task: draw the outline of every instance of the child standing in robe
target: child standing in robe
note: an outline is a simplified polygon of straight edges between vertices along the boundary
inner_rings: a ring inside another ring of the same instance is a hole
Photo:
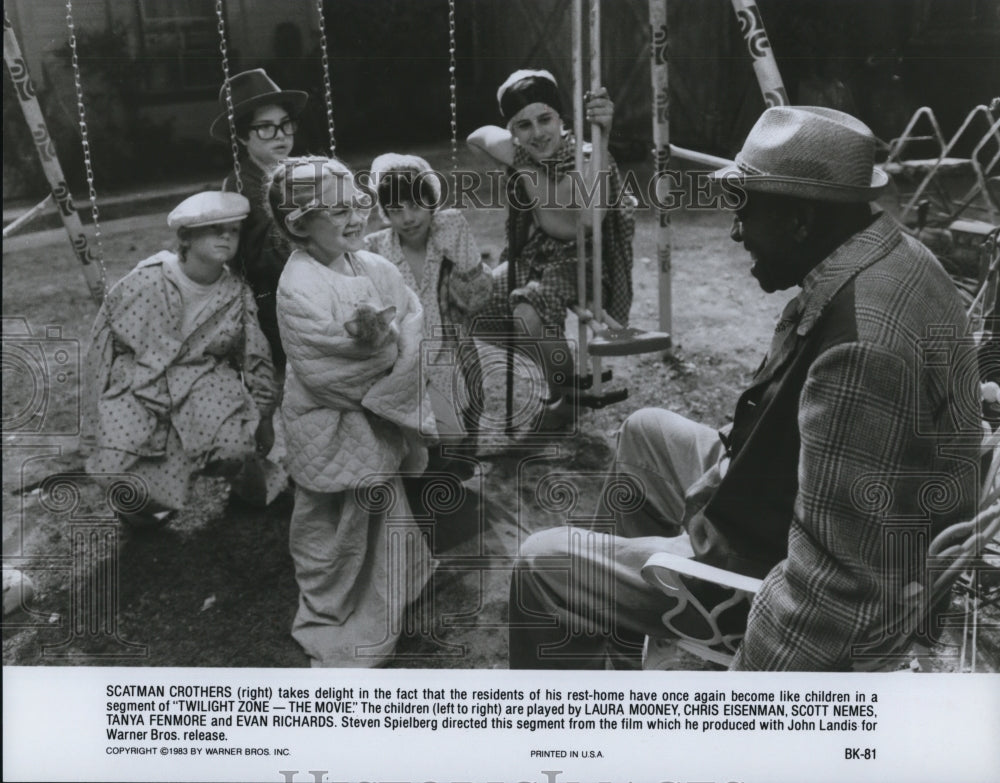
[[[385,259],[362,249],[364,224],[372,202],[369,194],[356,188],[351,172],[339,161],[322,158],[300,158],[287,160],[275,170],[268,197],[276,222],[295,246],[278,283],[277,318],[288,360],[281,412],[286,433],[287,467],[296,484],[295,505],[290,526],[290,546],[301,595],[292,633],[316,666],[377,666],[389,659],[401,630],[404,613],[430,579],[433,563],[422,533],[413,521],[399,473],[424,470],[427,458],[425,443],[436,438],[435,421],[418,368],[424,316],[417,296],[406,286],[398,269]]]

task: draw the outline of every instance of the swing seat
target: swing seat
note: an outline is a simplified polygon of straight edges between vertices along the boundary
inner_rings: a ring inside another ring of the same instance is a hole
[[[624,327],[618,328],[608,327],[595,332],[593,337],[588,343],[587,349],[590,355],[602,357],[625,356],[668,350],[672,344],[670,334],[664,332],[648,331],[632,327]]]

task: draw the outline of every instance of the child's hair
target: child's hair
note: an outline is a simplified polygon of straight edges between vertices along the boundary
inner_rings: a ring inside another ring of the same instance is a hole
[[[298,157],[286,159],[277,164],[271,172],[266,187],[268,204],[277,227],[293,242],[301,244],[303,233],[299,226],[301,220],[310,210],[332,206],[323,202],[324,185],[329,182],[353,183],[353,174],[347,166],[337,159],[321,157]]]
[[[377,197],[381,216],[386,219],[385,210],[397,208],[406,203],[410,203],[426,209],[435,210],[440,206],[442,199],[442,176],[434,171],[425,159],[414,155],[403,155],[395,153],[385,153],[375,158],[372,163],[371,176]]]
[[[176,228],[176,241],[174,247],[174,251],[178,255],[178,260],[182,262],[186,261],[186,256],[191,244],[191,229],[185,226]]]
[[[411,170],[393,170],[383,173],[378,180],[377,194],[379,206],[383,209],[398,208],[403,204],[410,203],[426,209],[437,209],[439,196],[434,179],[436,175],[432,172],[422,172]]]
[[[241,142],[241,149],[245,150],[250,131],[250,126],[253,120],[253,112],[249,112],[234,118],[234,129],[236,138]]]

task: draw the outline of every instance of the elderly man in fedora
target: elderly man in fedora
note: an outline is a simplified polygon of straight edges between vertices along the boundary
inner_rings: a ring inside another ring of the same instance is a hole
[[[233,75],[229,81],[229,94],[232,104],[233,128],[230,128],[226,84],[220,88],[219,98],[220,112],[210,128],[211,135],[221,141],[228,141],[233,130],[238,145],[239,179],[242,194],[248,198],[251,210],[242,232],[239,251],[231,265],[237,271],[242,272],[257,298],[260,325],[269,343],[276,369],[283,373],[286,361],[277,326],[275,297],[279,278],[292,249],[281,231],[275,226],[268,208],[266,194],[269,174],[278,163],[292,154],[299,118],[308,98],[308,93],[294,90],[283,90],[261,69],[253,69]],[[236,169],[224,180],[223,191],[238,190]]]
[[[887,184],[886,174],[874,166],[875,138],[856,118],[833,109],[777,106],[764,111],[732,165],[716,174],[739,181],[747,196],[735,216],[731,235],[752,257],[751,273],[766,292],[800,287],[780,316],[768,354],[736,405],[731,426],[719,431],[658,408],[633,413],[620,429],[613,484],[607,485],[599,517],[614,519],[615,534],[566,527],[543,530],[524,541],[513,575],[510,609],[510,661],[512,668],[603,668],[608,652],[637,661],[643,635],[665,636],[661,617],[678,604],[644,581],[639,571],[653,552],[668,551],[764,580],[747,617],[729,618],[733,631],[747,630],[731,667],[743,670],[846,670],[857,650],[885,633],[888,616],[901,597],[902,579],[885,542],[893,519],[929,521],[931,534],[970,513],[976,498],[976,459],[959,457],[947,446],[978,424],[967,402],[979,392],[974,375],[951,377],[948,362],[921,363],[922,340],[937,333],[941,352],[959,348],[968,323],[956,289],[932,253],[871,205]],[[910,569],[923,567],[927,540],[916,537],[917,546],[902,554]],[[611,497],[624,480],[637,486],[632,500]],[[935,483],[945,494],[930,504],[925,489]]]

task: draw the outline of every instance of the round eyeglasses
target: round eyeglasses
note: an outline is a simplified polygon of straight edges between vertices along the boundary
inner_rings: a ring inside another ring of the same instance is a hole
[[[350,204],[342,204],[328,207],[316,208],[310,210],[309,214],[322,216],[329,221],[335,223],[348,222],[353,214],[359,215],[362,219],[366,219],[371,211],[371,199],[361,198],[355,198]]]
[[[277,135],[279,128],[285,137],[294,135],[298,128],[298,121],[291,119],[287,119],[279,124],[271,123],[260,123],[249,126],[250,130],[254,132],[259,139],[264,141],[273,140]]]

